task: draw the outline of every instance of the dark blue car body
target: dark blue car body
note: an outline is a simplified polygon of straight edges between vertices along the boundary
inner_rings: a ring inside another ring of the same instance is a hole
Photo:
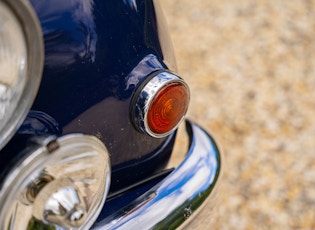
[[[45,41],[45,64],[42,82],[32,110],[41,111],[51,116],[59,126],[54,128],[63,134],[79,132],[98,136],[105,144],[111,153],[112,177],[112,189],[124,187],[129,183],[140,179],[161,167],[166,161],[171,151],[171,146],[174,141],[172,137],[158,139],[139,133],[132,125],[129,120],[129,104],[136,87],[152,72],[166,68],[157,30],[157,20],[152,1],[67,1],[66,5],[64,1],[50,0],[52,1],[31,1],[40,20]],[[161,150],[161,146],[166,149]]]
[[[155,138],[138,131],[130,120],[130,109],[133,96],[139,86],[145,82],[148,76],[159,71],[176,72],[176,65],[166,26],[158,4],[153,0],[29,0],[36,14],[42,28],[45,52],[44,66],[41,83],[35,100],[24,121],[11,139],[0,152],[1,181],[6,176],[10,169],[18,159],[23,158],[24,151],[33,137],[54,135],[61,136],[73,133],[81,133],[95,136],[104,143],[110,155],[111,169],[111,185],[104,207],[94,225],[96,229],[132,228],[139,226],[143,228],[176,228],[192,215],[212,193],[221,173],[221,159],[219,149],[210,135],[196,124],[186,120],[189,139],[189,147],[187,157],[179,167],[174,169],[166,169],[175,141],[176,131],[164,138]],[[190,186],[198,180],[202,177],[202,181],[195,188]],[[169,202],[177,205],[168,210],[165,205]],[[184,188],[186,183],[192,191],[187,193]],[[153,210],[164,210],[162,214]]]

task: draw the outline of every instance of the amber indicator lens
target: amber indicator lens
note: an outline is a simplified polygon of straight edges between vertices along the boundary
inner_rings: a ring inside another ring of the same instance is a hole
[[[180,123],[184,116],[188,108],[189,100],[189,93],[187,88],[183,85],[179,83],[174,83],[165,86],[159,91],[152,101],[148,111],[148,124],[151,131],[155,133],[160,134],[167,133],[173,129]]]
[[[182,78],[176,75],[166,71],[157,71],[148,76],[145,82],[139,86],[132,99],[131,104],[131,119],[135,128],[141,132],[155,138],[162,138],[171,134],[183,120],[188,108],[190,97],[189,88]]]

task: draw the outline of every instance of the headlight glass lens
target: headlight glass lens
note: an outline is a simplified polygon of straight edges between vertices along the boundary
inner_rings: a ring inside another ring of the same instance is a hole
[[[0,229],[89,229],[98,216],[102,208],[109,190],[111,173],[109,155],[107,150],[103,143],[95,137],[81,134],[70,134],[56,139],[53,137],[33,140],[33,145],[25,155],[11,170],[0,185]]]
[[[40,82],[43,64],[43,46],[42,35],[38,21],[28,1],[14,0],[0,0],[0,150],[7,143],[22,122],[31,106],[34,99]]]
[[[13,13],[4,3],[0,2],[0,67],[1,71],[0,72],[0,130],[2,128],[12,113],[18,102],[21,95],[22,90],[25,85],[26,66],[27,58],[27,52],[26,43],[24,39],[24,35],[19,23]]]

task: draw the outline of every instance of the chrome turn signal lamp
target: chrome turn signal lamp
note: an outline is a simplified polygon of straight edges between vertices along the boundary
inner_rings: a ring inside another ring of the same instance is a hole
[[[39,23],[28,1],[20,0],[0,0],[0,89],[0,150],[8,142],[22,122],[31,106],[35,97],[40,83],[43,65],[43,46],[42,35]]]
[[[168,72],[162,71],[155,73],[146,80],[139,88],[136,92],[132,100],[131,114],[131,118],[136,129],[153,137],[161,138],[167,136],[175,130],[183,120],[188,108],[190,96],[188,85],[180,77]]]
[[[110,184],[110,164],[109,155],[103,143],[95,137],[81,134],[71,134],[56,139],[52,137],[41,139],[36,139],[34,147],[25,154],[24,158],[19,161],[11,170],[1,184],[0,193],[0,229],[89,229],[98,216],[102,208],[108,192]]]

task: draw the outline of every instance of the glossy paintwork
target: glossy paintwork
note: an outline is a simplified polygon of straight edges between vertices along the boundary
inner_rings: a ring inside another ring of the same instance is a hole
[[[161,18],[160,8],[157,0],[30,0],[39,17],[45,42],[45,64],[42,82],[34,105],[20,128],[9,143],[0,152],[0,190],[3,176],[19,160],[38,148],[37,143],[32,141],[33,137],[52,135],[62,136],[69,133],[85,133],[94,135],[103,141],[111,154],[112,172],[111,190],[107,205],[112,205],[112,209],[108,211],[106,203],[95,227],[99,229],[110,228],[174,228],[180,225],[193,214],[211,195],[221,173],[221,158],[217,147],[211,136],[194,123],[187,126],[190,137],[190,148],[187,156],[182,164],[170,174],[154,177],[152,173],[158,171],[168,159],[171,152],[176,134],[160,139],[153,138],[136,131],[130,120],[131,99],[136,89],[152,72],[176,68],[165,24]],[[90,220],[95,221],[96,215]]]
[[[222,166],[220,152],[215,142],[211,136],[199,126],[193,123],[187,122],[187,129],[190,136],[190,145],[188,153],[184,161],[168,176],[158,184],[149,190],[129,204],[115,213],[107,217],[95,225],[94,229],[137,229],[140,225],[142,229],[175,229],[181,225],[184,221],[188,219],[210,198],[214,191],[214,187],[218,185],[218,181],[221,174],[221,168]]]
[[[162,55],[157,38],[157,31],[153,30],[156,23],[152,3],[148,1],[140,2],[140,4],[123,1],[90,1],[82,0],[58,1],[54,0],[38,1],[32,0],[33,5],[41,22],[45,40],[45,66],[42,83],[36,100],[32,108],[46,113],[54,118],[64,128],[66,133],[81,131],[98,135],[100,139],[107,143],[109,148],[112,140],[107,140],[107,138],[118,140],[117,136],[122,135],[122,131],[130,132],[139,139],[149,140],[144,136],[140,135],[136,132],[132,132],[133,128],[129,121],[129,101],[137,83],[143,79],[151,72],[166,67],[161,63]],[[101,120],[101,125],[95,124],[96,120]]]
[[[162,171],[134,184],[128,187],[127,187],[122,191],[116,192],[118,193],[113,193],[108,196],[107,195],[106,204],[102,210],[96,221],[97,222],[99,222],[105,218],[123,208],[128,204],[129,204],[134,200],[139,197],[154,186],[160,182],[174,170],[174,168],[170,168],[172,169],[167,169]]]
[[[112,189],[117,189],[158,169],[166,162],[171,151],[175,135],[160,139],[150,137],[137,131],[131,123],[129,111],[131,98],[137,86],[150,74],[155,71],[167,68],[161,47],[160,36],[165,35],[166,31],[158,30],[159,24],[152,0],[129,1],[125,0],[30,0],[40,21],[43,33],[45,48],[45,62],[43,76],[39,91],[30,113],[11,142],[0,155],[7,155],[11,152],[21,151],[26,146],[27,139],[34,135],[63,135],[71,133],[82,133],[94,135],[104,142],[110,153],[113,172]]]

